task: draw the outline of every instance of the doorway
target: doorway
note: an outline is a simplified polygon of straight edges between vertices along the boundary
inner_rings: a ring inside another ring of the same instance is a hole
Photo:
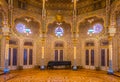
[[[63,48],[64,50],[63,42],[62,41],[58,41],[56,42],[55,43],[54,56],[54,61],[63,61],[64,59],[64,53]]]
[[[32,68],[33,62],[33,49],[31,48],[24,48],[23,60],[23,64],[24,66],[22,67],[27,68]]]
[[[55,61],[63,61],[63,50],[61,49],[56,49],[55,52]]]
[[[33,67],[33,63],[34,59],[32,58],[34,58],[33,51],[33,43],[31,42],[26,42],[28,41],[24,42],[24,46],[23,55],[23,68],[32,68]]]
[[[85,56],[85,68],[90,69],[94,69],[94,59],[95,61],[94,56],[94,49],[86,49]]]
[[[17,69],[18,61],[18,42],[15,40],[9,40],[9,44],[8,57],[8,67],[10,70],[14,70]]]
[[[8,61],[8,65],[9,69],[12,69],[13,70],[17,68],[17,51],[18,53],[17,48],[9,48]]]
[[[109,66],[109,46],[108,48],[109,44],[109,41],[104,39],[102,40],[101,40],[100,44],[101,48],[100,49],[100,66],[102,70],[108,70]]]
[[[85,68],[88,69],[95,69],[94,62],[95,64],[95,56],[94,45],[94,41],[89,41],[87,42],[86,42],[85,55]]]
[[[109,66],[109,49],[107,48],[102,48],[101,51],[101,58],[100,56],[101,60],[101,69],[104,70],[108,70]]]

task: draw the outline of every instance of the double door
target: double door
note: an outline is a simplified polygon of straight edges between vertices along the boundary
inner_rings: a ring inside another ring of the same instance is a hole
[[[17,67],[17,58],[18,54],[17,56],[18,53],[17,48],[13,47],[11,47],[9,48],[8,61],[8,65],[9,69],[16,69]]]
[[[63,49],[55,49],[55,55],[54,58],[55,56],[55,61],[63,61]]]
[[[85,54],[85,68],[90,69],[94,69],[95,68],[94,64],[95,60],[94,53],[94,49],[86,49]]]
[[[107,48],[101,48],[101,54],[100,58],[102,59],[100,59],[101,63],[100,61],[101,65],[101,69],[103,70],[107,70],[109,65],[109,49]]]
[[[33,66],[33,49],[31,48],[24,48],[23,59],[23,68],[32,68]]]

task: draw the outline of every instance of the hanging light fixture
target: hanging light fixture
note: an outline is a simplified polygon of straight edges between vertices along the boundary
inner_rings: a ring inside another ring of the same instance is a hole
[[[27,36],[32,33],[30,29],[26,28],[24,30],[25,35],[26,33],[27,35]]]
[[[90,28],[87,33],[88,35],[92,36],[94,34],[94,30],[91,28]]]

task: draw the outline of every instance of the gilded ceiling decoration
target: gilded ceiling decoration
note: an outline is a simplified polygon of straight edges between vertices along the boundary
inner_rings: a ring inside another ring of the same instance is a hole
[[[47,15],[56,15],[56,13],[60,12],[63,14],[61,15],[66,15],[68,16],[73,15],[73,4],[72,0],[46,0],[46,4],[45,6],[47,13]],[[105,8],[106,4],[106,0],[78,0],[77,3],[77,15],[83,14],[89,12],[94,11],[96,10]],[[14,6],[16,7],[20,6],[19,7],[21,6],[21,2],[25,3],[23,5],[23,9],[28,10],[35,10],[36,8],[37,13],[41,13],[42,9],[42,0],[15,0],[15,2]]]

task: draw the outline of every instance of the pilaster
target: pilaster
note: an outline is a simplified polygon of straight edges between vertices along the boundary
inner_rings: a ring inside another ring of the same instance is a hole
[[[20,48],[19,48],[18,61],[18,66],[23,66],[23,55],[24,51],[23,53],[24,49],[24,45],[22,44],[24,44],[23,39],[19,39],[20,41],[19,40],[20,43],[19,44]]]

